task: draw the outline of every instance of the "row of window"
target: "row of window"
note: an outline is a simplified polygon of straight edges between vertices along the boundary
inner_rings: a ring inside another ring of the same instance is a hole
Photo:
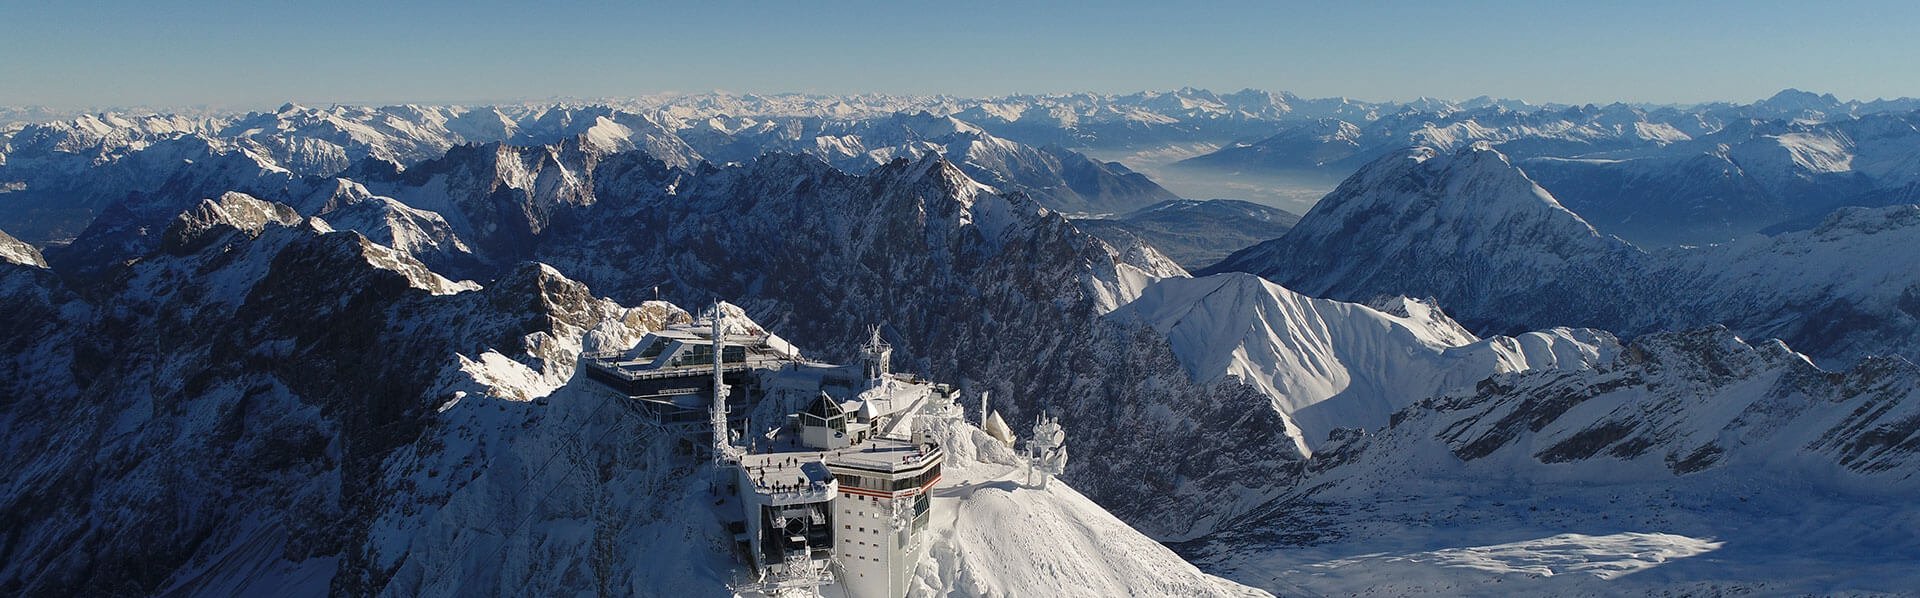
[[[940,476],[941,472],[941,464],[935,464],[926,471],[918,475],[907,478],[890,480],[863,476],[852,474],[834,474],[842,487],[889,492],[917,488],[924,486]]]
[[[674,357],[669,364],[670,368],[691,365],[708,364],[712,363],[712,351],[710,345],[696,345]],[[722,358],[725,363],[740,363],[746,361],[746,351],[744,347],[734,346],[723,347]]]

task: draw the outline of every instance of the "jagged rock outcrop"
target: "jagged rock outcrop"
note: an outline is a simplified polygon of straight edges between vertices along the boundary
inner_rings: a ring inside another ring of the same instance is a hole
[[[47,264],[44,258],[37,248],[0,231],[0,261],[12,264],[46,268]]]
[[[392,571],[366,555],[370,524],[409,483],[389,471],[393,451],[422,442],[440,422],[435,414],[454,387],[508,401],[528,398],[500,388],[539,392],[539,385],[468,374],[474,361],[501,371],[508,362],[548,380],[570,376],[580,337],[608,321],[646,323],[586,300],[546,273],[509,277],[486,291],[448,282],[409,257],[318,221],[287,217],[290,209],[235,195],[179,217],[178,243],[124,267],[81,300],[57,279],[10,263],[0,286],[9,315],[40,321],[7,340],[9,398],[2,419],[19,459],[8,463],[1,499],[8,521],[0,583],[10,594],[247,593],[296,584],[347,593],[371,592]]]
[[[162,236],[159,247],[164,251],[176,254],[191,254],[213,241],[230,233],[238,233],[250,238],[257,238],[270,225],[290,226],[302,220],[298,213],[284,204],[262,201],[242,193],[228,192],[215,199],[205,199],[196,207],[177,216],[168,226]]]

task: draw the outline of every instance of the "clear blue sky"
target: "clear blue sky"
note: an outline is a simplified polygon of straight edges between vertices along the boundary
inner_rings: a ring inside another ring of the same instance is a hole
[[[1791,86],[1851,98],[1920,96],[1920,2],[1451,2],[1200,3],[1119,1],[1096,4],[1033,1],[996,3],[683,1],[667,3],[443,1],[439,2],[281,1],[234,2],[0,0],[0,104],[79,106],[207,104],[267,108],[283,101],[336,102],[456,101],[613,96],[666,91],[941,93],[971,95],[1085,90],[1115,92],[1195,86],[1226,90],[1250,87],[1378,100],[1487,95],[1559,102],[1753,100]]]

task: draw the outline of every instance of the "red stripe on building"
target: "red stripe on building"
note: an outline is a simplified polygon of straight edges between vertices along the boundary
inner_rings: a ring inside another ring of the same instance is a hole
[[[924,485],[912,491],[886,492],[841,486],[840,491],[844,493],[879,498],[899,498],[916,494],[925,493],[940,480],[942,476],[937,476]]]

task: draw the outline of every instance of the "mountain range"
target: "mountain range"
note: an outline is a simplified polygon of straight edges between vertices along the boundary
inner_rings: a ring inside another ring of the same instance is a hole
[[[0,590],[22,595],[725,593],[732,566],[705,518],[689,464],[576,372],[582,353],[626,347],[701,305],[792,340],[820,359],[849,361],[877,323],[899,370],[954,383],[1012,423],[1058,416],[1075,455],[1058,486],[1025,486],[1017,453],[963,421],[940,429],[955,452],[938,541],[914,577],[922,595],[1281,595],[1347,593],[1896,593],[1915,584],[1912,545],[1920,294],[1913,256],[1920,206],[1902,204],[1913,106],[1785,92],[1755,105],[1543,107],[1490,99],[1383,104],[1190,89],[1164,93],[957,98],[697,95],[522,106],[287,107],[242,115],[93,115],[5,129],[0,188],[0,421],[10,453],[0,497]],[[1302,215],[1243,200],[1180,200],[1147,171],[1085,155],[1216,143],[1244,169],[1273,164],[1340,182]],[[1697,194],[1698,173],[1737,167],[1742,195]],[[1677,243],[1701,231],[1739,232],[1731,242]],[[1673,206],[1679,197],[1703,199],[1720,213]],[[1814,201],[1843,184],[1861,194]],[[1662,178],[1635,174],[1688,162]],[[1633,197],[1605,199],[1624,180]]]

